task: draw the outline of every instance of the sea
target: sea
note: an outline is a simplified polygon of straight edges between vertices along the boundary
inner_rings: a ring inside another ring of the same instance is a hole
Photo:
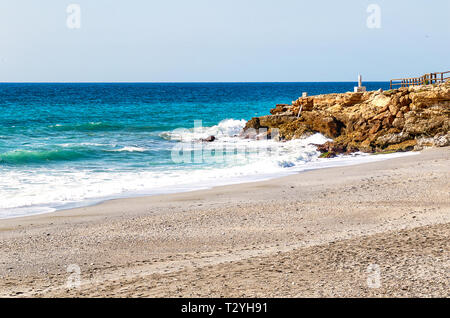
[[[263,180],[308,170],[380,160],[397,155],[377,155],[357,154],[322,160],[314,145],[328,140],[318,133],[302,139],[285,142],[263,139],[259,140],[242,138],[240,134],[247,120],[255,116],[267,115],[277,103],[290,103],[306,92],[311,95],[352,91],[356,82],[304,82],[300,83],[0,83],[0,218],[9,218],[49,212],[94,204],[108,199],[179,192],[210,188],[214,186]],[[389,82],[365,82],[367,90],[389,89]],[[212,135],[217,139],[212,142],[201,141]]]

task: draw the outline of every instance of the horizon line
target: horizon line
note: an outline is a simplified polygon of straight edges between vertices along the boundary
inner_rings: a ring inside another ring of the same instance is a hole
[[[222,83],[226,84],[237,83],[243,84],[241,83],[356,83],[359,81],[351,81],[345,80],[347,81],[10,81],[0,81],[0,84],[113,84],[117,83],[118,84],[122,83],[127,84],[140,84],[186,84],[197,83],[201,84],[218,83],[218,84]],[[367,80],[362,82],[367,82],[372,83],[376,82],[383,83],[388,83],[389,80],[384,81],[378,80]]]

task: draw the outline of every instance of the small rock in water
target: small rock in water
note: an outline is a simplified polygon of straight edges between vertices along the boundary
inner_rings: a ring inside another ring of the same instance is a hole
[[[213,142],[216,138],[217,137],[210,135],[212,136],[210,136],[206,138],[201,139],[201,141],[206,142]]]

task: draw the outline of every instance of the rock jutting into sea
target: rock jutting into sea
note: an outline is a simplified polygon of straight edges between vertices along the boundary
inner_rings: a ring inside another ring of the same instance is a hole
[[[263,128],[269,131],[275,128],[279,129],[279,140],[286,140],[298,138],[318,132],[334,140],[318,147],[325,157],[331,157],[339,153],[349,153],[358,151],[369,152],[390,152],[416,150],[420,150],[426,147],[440,147],[450,145],[450,81],[442,84],[406,87],[385,91],[351,92],[302,97],[290,104],[279,104],[270,111],[271,115],[256,117],[247,122],[243,132],[244,136],[252,136],[252,132]]]

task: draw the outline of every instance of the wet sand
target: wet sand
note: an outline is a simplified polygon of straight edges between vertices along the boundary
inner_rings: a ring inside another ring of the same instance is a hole
[[[222,297],[260,296],[265,297],[390,297],[449,297],[450,271],[450,147],[426,150],[417,155],[352,166],[316,170],[267,181],[219,187],[187,193],[113,200],[94,206],[14,219],[0,220],[0,296],[25,297],[106,297]],[[76,273],[66,271],[80,269],[79,284]]]

